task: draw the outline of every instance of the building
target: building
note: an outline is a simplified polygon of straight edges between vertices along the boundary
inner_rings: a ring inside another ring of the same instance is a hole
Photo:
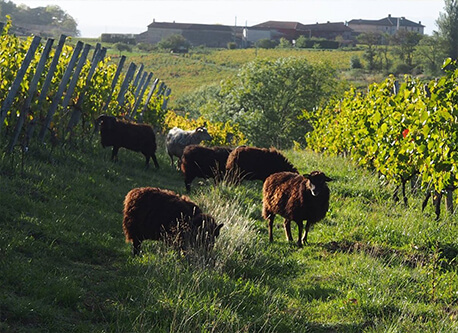
[[[298,22],[276,21],[269,21],[250,27],[259,31],[270,31],[270,39],[277,40],[281,38],[285,38],[290,41],[296,40],[299,36],[308,34],[308,30],[306,30],[304,25]]]
[[[148,27],[147,31],[137,35],[137,42],[142,42],[154,44],[169,36],[178,34],[181,35],[193,46],[222,47],[226,47],[229,42],[235,41],[235,32],[232,26],[186,23],[179,23],[157,22],[153,21]]]
[[[357,34],[369,32],[373,32],[386,33],[390,35],[394,35],[398,31],[404,31],[415,32],[424,35],[424,26],[420,23],[422,22],[416,23],[409,20],[404,17],[393,17],[389,14],[388,17],[378,20],[372,20],[354,19],[348,22],[348,27],[350,28]]]
[[[318,23],[314,24],[302,25],[302,30],[309,33],[304,36],[311,38],[323,38],[329,40],[334,40],[338,37],[342,37],[342,40],[350,40],[352,37],[353,30],[342,22],[328,22],[326,23]]]

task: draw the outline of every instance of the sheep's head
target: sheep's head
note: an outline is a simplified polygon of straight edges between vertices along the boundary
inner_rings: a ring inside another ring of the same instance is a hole
[[[326,182],[332,181],[332,179],[326,176],[323,172],[319,171],[314,171],[309,174],[306,174],[303,176],[309,180],[309,189],[312,195],[314,196],[318,196],[322,190],[326,188]]]
[[[197,128],[196,128],[195,132],[198,136],[201,141],[211,141],[212,139],[211,135],[208,133],[205,122],[204,125]]]
[[[106,129],[111,129],[116,121],[116,117],[112,116],[104,115],[99,116],[96,120],[99,125]]]
[[[212,216],[207,214],[199,214],[194,217],[191,223],[197,232],[195,236],[196,245],[205,247],[207,249],[211,249],[213,246],[217,237],[219,236],[223,224],[217,224]]]

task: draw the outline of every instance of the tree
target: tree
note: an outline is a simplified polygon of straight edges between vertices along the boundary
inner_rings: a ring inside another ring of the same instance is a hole
[[[240,128],[252,144],[264,147],[274,146],[279,147],[290,147],[294,141],[306,144],[304,136],[311,128],[307,120],[302,117],[304,110],[311,112],[329,97],[337,86],[334,78],[335,70],[328,64],[309,64],[305,59],[290,57],[291,58],[267,59],[258,59],[245,65],[235,78],[228,79],[222,83],[219,101],[211,105],[219,107],[213,110],[213,116],[221,121],[230,121],[239,124]]]
[[[376,60],[377,50],[377,45],[380,45],[382,40],[382,34],[375,32],[367,32],[360,34],[357,38],[358,42],[362,44],[366,45],[366,49],[363,55],[364,59],[368,62],[368,69],[373,70],[377,68]]]
[[[298,48],[306,48],[307,46],[307,38],[303,35],[302,35],[298,37],[296,41],[295,46]]]
[[[0,12],[1,16],[10,15],[13,21],[13,25],[35,30],[37,26],[48,35],[58,35],[63,33],[72,36],[78,36],[79,32],[77,28],[77,24],[73,17],[68,14],[57,5],[50,5],[43,7],[29,8],[28,6],[22,5],[16,6],[13,2],[0,0]]]
[[[132,52],[132,47],[129,45],[128,44],[119,42],[119,43],[114,44],[114,49],[118,50],[120,54],[121,55],[123,51]]]
[[[424,36],[417,46],[414,55],[414,59],[415,63],[419,65],[424,72],[429,75],[436,75],[440,74],[443,62],[446,57],[442,43],[440,38],[437,32],[435,32],[430,36]]]
[[[287,39],[283,37],[281,38],[280,39],[279,43],[277,47],[280,48],[290,48],[292,47],[292,43]]]
[[[183,51],[187,51],[190,46],[190,44],[182,35],[178,34],[174,34],[168,36],[164,38],[158,43],[158,47],[162,49],[166,49],[171,50],[175,52]]]
[[[393,51],[393,53],[399,57],[399,59],[412,68],[413,66],[413,55],[416,47],[422,38],[422,35],[416,32],[412,32],[408,31],[400,30],[392,37],[392,42],[396,45]]]
[[[446,56],[456,60],[458,57],[458,0],[445,0],[445,6],[444,8],[445,12],[439,14],[439,18],[435,21],[439,29],[439,37],[443,40]]]
[[[279,43],[273,40],[267,39],[260,39],[255,43],[256,47],[266,49],[270,49],[275,48],[278,44]]]

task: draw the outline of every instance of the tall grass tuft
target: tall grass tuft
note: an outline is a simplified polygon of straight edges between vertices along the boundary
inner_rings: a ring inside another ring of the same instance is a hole
[[[213,216],[218,223],[225,223],[213,250],[209,251],[198,248],[183,254],[172,250],[164,243],[149,244],[150,248],[136,263],[145,267],[146,297],[141,307],[144,309],[134,322],[135,332],[244,332],[251,331],[274,332],[281,322],[278,318],[278,308],[285,306],[282,294],[275,288],[271,290],[263,285],[264,281],[262,275],[255,280],[232,279],[233,275],[243,275],[244,267],[268,266],[267,261],[271,260],[265,250],[266,244],[259,236],[254,220],[247,218],[250,214],[241,202],[243,197],[230,189],[223,182],[217,186],[201,190],[194,199],[205,212]]]

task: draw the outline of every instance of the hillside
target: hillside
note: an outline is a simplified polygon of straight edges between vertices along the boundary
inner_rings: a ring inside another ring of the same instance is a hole
[[[350,71],[350,59],[354,56],[361,56],[363,51],[346,51],[334,50],[330,51],[320,50],[292,49],[242,49],[236,50],[206,49],[201,52],[197,51],[187,54],[175,54],[154,52],[148,53],[126,53],[130,61],[139,64],[144,64],[146,70],[151,71],[158,77],[165,81],[168,86],[172,88],[171,107],[175,99],[204,85],[217,84],[222,80],[237,73],[239,68],[258,57],[263,58],[295,57],[306,58],[310,63],[326,62],[338,69],[343,80],[351,81],[359,85],[366,83],[366,78],[370,81],[374,80],[374,75],[367,77],[362,73]],[[118,54],[111,50],[112,61],[117,61]]]
[[[48,150],[34,148],[22,158],[20,152],[0,156],[0,194],[2,225],[0,246],[0,332],[353,332],[419,331],[424,332],[457,332],[458,326],[457,217],[444,215],[440,221],[434,221],[433,209],[429,204],[424,214],[420,211],[421,196],[410,196],[410,208],[394,204],[391,199],[392,188],[382,185],[376,175],[355,168],[343,158],[328,158],[305,151],[285,151],[288,157],[302,173],[320,168],[335,180],[331,184],[331,206],[326,218],[311,230],[308,245],[301,249],[286,242],[282,227],[282,219],[277,217],[273,244],[269,244],[266,224],[261,217],[261,183],[247,182],[237,187],[195,181],[191,198],[225,226],[213,252],[207,259],[191,254],[187,259],[156,242],[148,242],[143,257],[132,259],[130,245],[125,243],[121,227],[123,198],[132,187],[157,186],[184,193],[183,177],[171,167],[161,138],[159,146],[159,170],[143,170],[144,159],[141,154],[121,150],[117,165],[109,161],[111,150],[102,148],[97,140],[80,148]],[[293,237],[298,230],[292,223]]]

